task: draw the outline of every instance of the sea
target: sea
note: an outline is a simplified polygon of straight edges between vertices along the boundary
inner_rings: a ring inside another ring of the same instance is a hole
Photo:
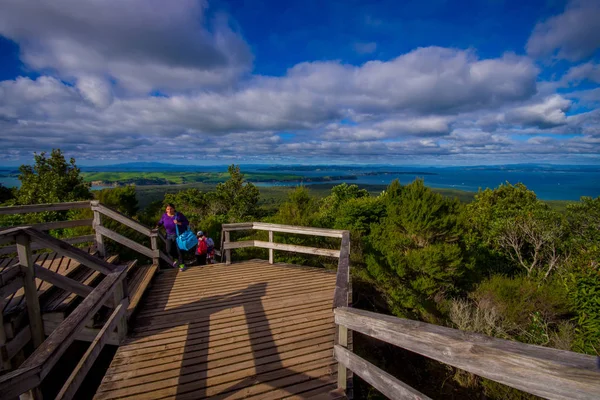
[[[326,177],[336,177],[337,179],[325,182],[331,184],[348,183],[362,185],[388,185],[393,179],[399,179],[401,184],[407,184],[417,179],[423,179],[426,185],[431,187],[476,192],[481,189],[494,188],[505,182],[513,184],[523,183],[542,200],[579,200],[581,196],[596,197],[600,196],[600,166],[586,166],[536,165],[527,164],[523,165],[483,166],[464,167],[400,166],[373,165],[369,166],[329,166],[241,165],[242,172],[271,173],[301,175],[305,178],[300,182],[254,182],[255,185],[264,187],[275,186],[290,186],[320,184],[313,178]],[[0,173],[0,183],[7,187],[17,187],[21,184],[16,177],[4,175]],[[218,167],[197,167],[198,171],[205,170],[209,171],[226,170],[226,166]],[[177,166],[164,164],[164,168],[173,171]],[[162,167],[158,165],[143,170],[161,170]],[[134,171],[134,168],[127,168],[126,171]],[[190,166],[185,166],[185,170],[190,170]],[[92,189],[101,189],[104,187],[93,187]]]

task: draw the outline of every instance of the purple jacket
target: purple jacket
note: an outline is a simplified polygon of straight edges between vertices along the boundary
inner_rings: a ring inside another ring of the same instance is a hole
[[[182,223],[178,228],[180,234],[187,230],[189,223],[186,217],[180,212],[176,212],[174,216],[170,216],[165,212],[159,221],[157,225],[160,226],[164,226],[167,234],[172,236],[177,234],[175,225],[174,220],[177,219],[177,221]]]

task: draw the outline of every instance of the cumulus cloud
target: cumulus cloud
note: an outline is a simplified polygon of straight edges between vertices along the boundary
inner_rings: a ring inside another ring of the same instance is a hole
[[[200,0],[183,0],[171,2],[156,0],[133,0],[129,1],[107,0],[102,2],[77,0],[35,1],[4,0],[0,17],[0,33],[20,44],[22,60],[33,70],[54,70],[63,78],[83,79],[84,95],[92,102],[106,104],[107,96],[98,92],[97,87],[108,85],[109,79],[100,84],[98,76],[112,77],[121,87],[135,92],[144,93],[154,90],[186,90],[193,88],[211,87],[230,83],[250,66],[252,58],[248,47],[242,38],[232,31],[224,18],[208,22],[205,17],[206,3]],[[89,76],[95,76],[95,82],[91,83]]]
[[[565,112],[569,110],[571,106],[571,101],[566,99],[559,95],[553,95],[536,104],[529,105],[516,108],[508,112],[505,116],[505,121],[509,123],[530,126],[536,126],[543,129],[562,125],[566,124],[567,120]]]
[[[600,47],[600,3],[596,0],[572,0],[562,14],[550,18],[536,25],[526,45],[527,53],[535,57],[557,56],[555,57],[572,61],[579,61],[594,54]]]
[[[582,81],[589,80],[596,83],[600,83],[600,65],[592,62],[581,64],[570,68],[564,76],[562,80],[566,83],[578,83]]]

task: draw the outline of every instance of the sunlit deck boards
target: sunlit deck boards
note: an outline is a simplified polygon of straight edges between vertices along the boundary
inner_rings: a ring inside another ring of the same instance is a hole
[[[332,356],[334,329],[332,308],[335,274],[318,269],[269,264],[264,261],[251,261],[227,266],[223,264],[192,268],[184,272],[168,271],[157,277],[132,324],[132,332],[126,342],[119,349],[96,395],[96,399],[130,398],[147,399],[174,398],[180,399],[219,398],[235,399],[240,398],[274,399],[287,398],[336,398],[328,393],[336,388],[336,364]]]

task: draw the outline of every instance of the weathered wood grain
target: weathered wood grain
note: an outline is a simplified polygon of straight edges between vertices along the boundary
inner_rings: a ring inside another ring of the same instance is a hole
[[[332,257],[336,258],[340,256],[340,250],[318,248],[305,246],[287,244],[279,243],[272,243],[263,241],[255,240],[254,243],[254,247],[286,251],[298,253],[317,255]],[[241,243],[239,242],[233,242],[236,243]]]
[[[76,220],[60,221],[41,223],[29,225],[26,226],[39,230],[44,231],[56,229],[61,229],[77,227],[84,226],[92,226],[93,219],[83,219],[81,220]],[[0,228],[0,232],[10,229],[11,228]]]
[[[95,235],[86,235],[70,238],[65,238],[60,240],[64,242],[72,245],[74,244],[78,244],[92,242],[95,240]],[[12,246],[7,246],[0,248],[0,255],[10,254],[12,253],[16,253],[16,245],[10,245]],[[31,245],[31,250],[33,251],[43,249],[47,247],[43,244],[34,242]]]
[[[138,222],[123,214],[118,211],[99,203],[93,203],[91,207],[93,211],[97,211],[106,216],[135,230],[147,236],[151,236],[152,229]]]
[[[127,271],[125,266],[118,266],[115,271],[107,276],[58,327],[24,363],[22,368],[28,368],[37,366],[41,366],[39,374],[42,381],[58,361],[62,355],[75,339],[75,335],[83,328],[89,319],[106,301],[111,296],[116,285],[124,279]]]
[[[334,293],[333,307],[348,307],[348,299],[350,280],[349,262],[350,254],[350,235],[348,231],[345,231],[342,237],[336,280],[336,285]]]
[[[75,394],[95,361],[106,343],[110,333],[114,330],[116,326],[125,314],[128,304],[128,299],[123,299],[113,312],[77,365],[69,377],[56,397],[59,400],[66,400],[74,398]]]
[[[0,207],[0,215],[20,214],[29,213],[39,212],[56,211],[64,211],[73,209],[90,208],[90,201],[79,201],[77,202],[51,203],[47,204],[27,205],[4,207]]]
[[[259,222],[254,222],[252,225],[253,229],[260,230],[264,230],[276,232],[286,233],[290,233],[306,235],[330,237],[338,238],[342,238],[343,234],[346,231],[340,230],[329,229],[323,228],[319,228],[296,226],[275,224]],[[228,224],[224,224],[225,229],[227,229]]]
[[[147,257],[152,258],[159,257],[159,250],[153,250],[139,243],[102,226],[96,227],[96,232],[113,240],[120,244],[130,248],[135,251]]]
[[[32,259],[32,255],[30,247],[30,236],[24,234],[20,234],[16,236],[17,246],[17,251],[23,275],[23,282],[31,331],[32,340],[34,348],[38,348],[44,340],[43,324],[35,279],[34,264]]]
[[[358,332],[384,341],[458,368],[545,398],[561,400],[573,399],[598,400],[600,393],[600,371],[596,357],[566,351],[509,341],[430,324],[349,308],[338,308],[334,310],[336,323]]]
[[[65,276],[49,270],[39,265],[35,264],[34,269],[36,275],[39,279],[47,281],[60,288],[76,294],[80,296],[85,297],[92,292],[93,288]]]
[[[52,237],[34,229],[25,229],[25,233],[31,237],[35,241],[50,249],[55,251],[60,254],[75,260],[88,267],[94,269],[107,275],[115,271],[116,267],[101,259],[99,259],[82,250],[73,247],[64,241]]]
[[[386,396],[391,399],[431,400],[429,397],[421,393],[392,376],[379,368],[356,355],[340,345],[335,345],[334,350],[335,357],[342,365],[351,370]],[[338,381],[339,383],[340,370],[338,365]]]

